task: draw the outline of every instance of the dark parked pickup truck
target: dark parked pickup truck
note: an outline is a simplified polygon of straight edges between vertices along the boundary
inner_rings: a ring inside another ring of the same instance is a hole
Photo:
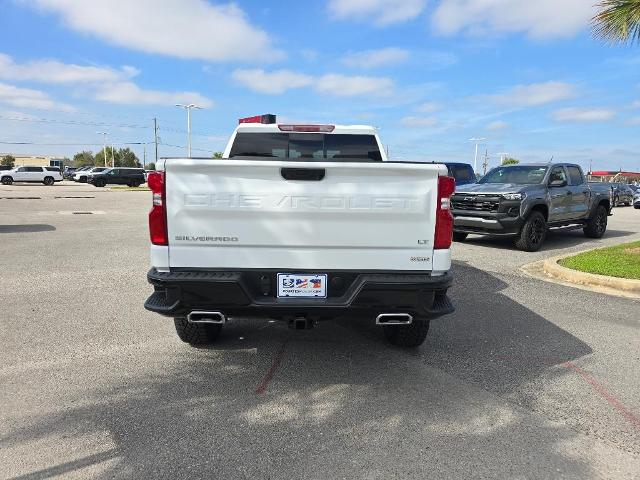
[[[514,236],[516,248],[526,251],[536,251],[542,246],[549,228],[582,228],[587,237],[599,238],[604,235],[612,206],[611,189],[605,184],[589,184],[579,165],[561,163],[529,164],[502,166],[493,169],[476,183],[458,187],[451,200],[454,219],[454,241],[464,241],[468,234]]]

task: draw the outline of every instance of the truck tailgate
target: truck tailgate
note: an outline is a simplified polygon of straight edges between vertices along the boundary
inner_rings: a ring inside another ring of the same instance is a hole
[[[430,164],[392,163],[296,162],[291,161],[170,159],[165,162],[167,219],[169,239],[169,267],[228,269],[254,268],[321,271],[332,270],[431,270],[432,264],[438,177],[440,169],[446,175],[446,167]],[[309,176],[323,175],[323,178],[300,179]]]

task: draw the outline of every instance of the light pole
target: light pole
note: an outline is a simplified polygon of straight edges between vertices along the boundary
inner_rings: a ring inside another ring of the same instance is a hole
[[[471,141],[475,142],[475,146],[474,167],[474,173],[478,172],[477,171],[477,165],[478,149],[479,143],[485,140],[486,140],[486,138],[482,138],[474,137],[469,139],[469,141]]]
[[[188,157],[191,158],[191,117],[190,113],[192,108],[199,109],[204,108],[194,104],[175,104],[176,107],[184,108],[187,112],[187,120],[188,148],[187,146],[188,152]]]
[[[104,167],[108,166],[107,165],[106,143],[106,138],[108,134],[108,132],[96,132],[96,134],[100,134],[103,135],[103,149],[104,163]]]
[[[485,149],[485,151],[484,160],[482,164],[483,170],[483,175],[486,175],[488,166],[489,164],[489,160],[488,149]]]

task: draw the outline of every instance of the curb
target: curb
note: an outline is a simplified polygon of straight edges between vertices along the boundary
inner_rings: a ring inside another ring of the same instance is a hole
[[[542,270],[548,275],[570,283],[621,291],[629,294],[640,295],[640,280],[619,278],[583,272],[561,266],[558,262],[563,259],[585,252],[578,252],[549,258],[543,261]],[[588,251],[597,249],[585,250]]]

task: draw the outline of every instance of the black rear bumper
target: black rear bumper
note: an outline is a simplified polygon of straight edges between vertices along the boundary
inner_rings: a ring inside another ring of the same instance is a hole
[[[454,308],[447,295],[447,289],[451,286],[452,276],[450,272],[440,277],[411,272],[377,273],[362,273],[347,271],[328,271],[327,298],[276,298],[276,281],[278,270],[225,271],[175,270],[168,272],[160,272],[153,268],[147,274],[148,281],[154,286],[154,291],[144,305],[147,310],[171,317],[183,317],[195,310],[205,311],[210,310],[220,311],[227,316],[262,316],[278,318],[301,315],[323,318],[345,315],[354,316],[369,316],[384,313],[409,313],[413,315],[433,318],[452,313]],[[297,271],[294,273],[313,273]]]

